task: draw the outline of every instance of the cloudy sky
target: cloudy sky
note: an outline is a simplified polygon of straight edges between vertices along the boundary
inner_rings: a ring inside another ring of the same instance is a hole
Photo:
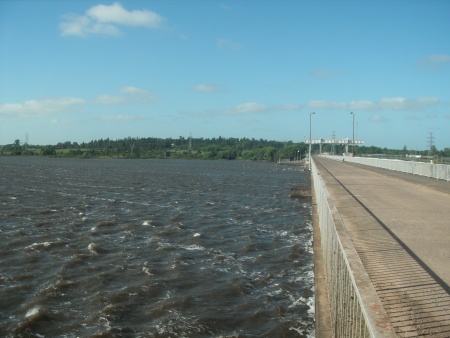
[[[151,0],[147,1],[33,0],[1,0],[0,5],[0,145],[28,138],[29,144],[53,144],[66,141],[80,142],[103,138],[148,137],[242,137],[299,142],[309,139],[309,123],[312,116],[312,138],[352,138],[353,112],[355,119],[355,137],[370,145],[392,148],[427,149],[431,132],[438,150],[450,146],[450,1],[368,1],[220,0]]]

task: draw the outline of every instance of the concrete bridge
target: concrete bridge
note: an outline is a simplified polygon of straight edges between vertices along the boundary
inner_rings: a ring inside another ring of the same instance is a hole
[[[356,159],[340,157],[330,158],[314,157],[311,165],[313,186],[313,203],[316,299],[316,337],[450,337],[450,176],[445,180],[410,174],[352,163]],[[442,171],[450,175],[450,165],[445,168],[426,170],[426,173]]]

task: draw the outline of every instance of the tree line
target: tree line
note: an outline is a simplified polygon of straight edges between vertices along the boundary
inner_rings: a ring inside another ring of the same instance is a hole
[[[146,138],[130,137],[115,140],[105,139],[92,140],[88,142],[60,142],[55,145],[34,145],[24,144],[17,140],[10,144],[0,147],[0,155],[72,157],[85,158],[186,158],[193,159],[260,160],[273,162],[279,160],[301,160],[307,155],[309,145],[303,142],[297,143],[290,141],[279,141],[249,138],[194,138],[181,136],[177,138],[160,138],[150,137]],[[409,150],[405,147],[401,149],[391,149],[372,146],[364,146],[354,145],[355,156],[381,155],[402,157],[411,154],[425,157],[430,155],[430,150],[415,151]],[[342,154],[346,151],[344,145],[322,145],[322,152],[329,153]],[[431,155],[440,157],[450,157],[450,147],[440,151],[434,148]],[[312,153],[319,153],[319,145],[313,145]]]
[[[295,160],[305,156],[308,147],[304,142],[299,143],[275,141],[271,140],[242,138],[189,138],[181,136],[177,138],[150,138],[130,137],[116,140],[106,139],[93,140],[89,142],[60,142],[55,145],[33,145],[23,144],[18,140],[0,148],[0,155],[72,157],[87,158],[179,158],[202,159],[223,159],[232,160],[237,159],[252,160],[276,161],[280,158],[291,160]]]

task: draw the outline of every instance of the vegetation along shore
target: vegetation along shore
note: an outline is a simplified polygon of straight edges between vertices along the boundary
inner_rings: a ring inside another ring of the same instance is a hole
[[[243,138],[194,138],[181,136],[177,138],[160,138],[150,137],[146,138],[130,137],[115,140],[107,139],[93,140],[89,142],[60,142],[55,145],[34,145],[23,143],[18,139],[10,144],[0,146],[0,155],[7,156],[41,156],[87,158],[174,158],[197,159],[254,160],[275,162],[281,159],[295,161],[305,158],[308,152],[308,144],[304,142],[280,141]],[[355,156],[382,155],[389,157],[409,157],[413,154],[415,158],[422,157],[426,158],[430,155],[428,150],[419,151],[415,150],[408,150],[405,145],[401,150],[382,148],[374,146],[355,146]],[[450,157],[450,147],[443,150],[433,149],[433,157],[443,160]],[[345,150],[343,145],[335,145],[335,154],[342,154]],[[322,152],[331,153],[331,145],[323,145]],[[313,145],[313,152],[318,153],[318,145]]]

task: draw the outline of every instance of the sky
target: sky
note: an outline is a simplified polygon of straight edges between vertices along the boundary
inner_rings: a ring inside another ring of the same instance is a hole
[[[84,0],[0,0],[0,145],[11,144],[17,139],[37,146],[68,141],[81,143],[96,139],[138,137],[176,138],[180,136],[198,138],[229,137],[301,142],[311,139],[355,139],[364,141],[366,145],[398,149],[427,150],[431,142],[439,150],[450,147],[450,1],[442,0],[313,1],[277,0],[147,0],[98,1]]]

